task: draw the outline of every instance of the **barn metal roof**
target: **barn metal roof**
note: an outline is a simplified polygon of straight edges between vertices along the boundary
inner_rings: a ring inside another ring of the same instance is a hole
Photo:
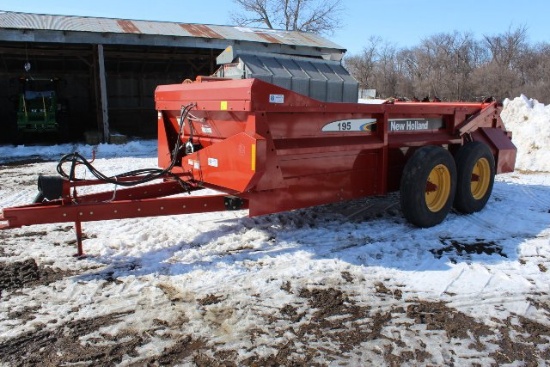
[[[36,42],[53,42],[121,44],[163,45],[169,44],[174,46],[223,49],[230,44],[239,44],[242,49],[262,45],[264,50],[285,53],[309,54],[317,56],[321,54],[343,54],[346,49],[326,39],[311,33],[257,28],[172,22],[118,19],[80,16],[52,15],[0,11],[0,40]]]

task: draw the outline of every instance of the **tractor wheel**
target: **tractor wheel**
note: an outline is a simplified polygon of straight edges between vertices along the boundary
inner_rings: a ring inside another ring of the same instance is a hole
[[[401,198],[401,208],[406,219],[411,223],[420,227],[432,227],[442,222],[450,211],[454,200],[457,175],[456,170],[456,165],[452,156],[448,151],[438,146],[426,146],[417,150],[407,162],[404,168],[400,186]]]
[[[494,158],[490,150],[486,144],[479,142],[469,142],[460,148],[456,155],[455,159],[457,167],[457,190],[454,202],[455,209],[462,213],[468,214],[477,212],[484,208],[491,194],[493,186],[495,173],[495,165]]]

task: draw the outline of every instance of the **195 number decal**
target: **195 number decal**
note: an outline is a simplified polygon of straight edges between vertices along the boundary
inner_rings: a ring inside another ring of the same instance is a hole
[[[366,132],[371,131],[372,125],[376,123],[376,118],[361,118],[359,119],[340,120],[331,122],[323,126],[322,131],[325,132]]]
[[[337,125],[339,131],[350,131],[352,127],[351,126],[351,121],[348,121],[344,122],[339,122]]]

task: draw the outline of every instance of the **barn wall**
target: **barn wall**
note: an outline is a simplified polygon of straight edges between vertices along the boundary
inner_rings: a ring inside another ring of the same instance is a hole
[[[15,114],[19,91],[21,87],[20,78],[29,77],[54,77],[58,79],[58,98],[66,110],[66,117],[69,133],[65,134],[72,140],[83,140],[84,132],[92,130],[102,131],[99,115],[99,85],[97,61],[93,45],[81,45],[0,42],[0,142],[5,143],[15,142],[9,128],[15,124]],[[162,84],[178,83],[187,78],[194,78],[198,75],[209,75],[213,72],[214,58],[219,52],[206,49],[180,49],[167,47],[106,45],[104,49],[110,126],[111,131],[138,137],[156,137],[156,112],[154,108],[154,91],[157,85]],[[33,136],[25,136],[25,142],[39,142],[43,140],[51,140],[52,136],[42,136],[37,134]],[[24,65],[27,61],[31,63],[30,73],[25,72]]]

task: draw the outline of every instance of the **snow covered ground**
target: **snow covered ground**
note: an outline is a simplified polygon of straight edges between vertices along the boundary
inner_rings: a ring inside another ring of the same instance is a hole
[[[74,260],[74,232],[69,224],[42,225],[0,232],[0,361],[10,366],[49,362],[53,365],[258,365],[358,366],[375,365],[547,365],[550,356],[550,108],[523,96],[507,102],[502,116],[518,148],[517,172],[497,176],[491,199],[482,212],[467,216],[453,213],[440,225],[426,230],[412,227],[401,216],[397,194],[249,219],[243,211],[84,223],[86,260]],[[91,146],[56,146],[52,147],[0,147],[0,207],[20,205],[34,197],[37,174],[54,174],[57,158],[75,150],[90,157]],[[97,146],[96,168],[111,173],[156,166],[156,146],[154,141],[136,141],[123,147]],[[38,157],[53,161],[33,163],[12,163]]]

